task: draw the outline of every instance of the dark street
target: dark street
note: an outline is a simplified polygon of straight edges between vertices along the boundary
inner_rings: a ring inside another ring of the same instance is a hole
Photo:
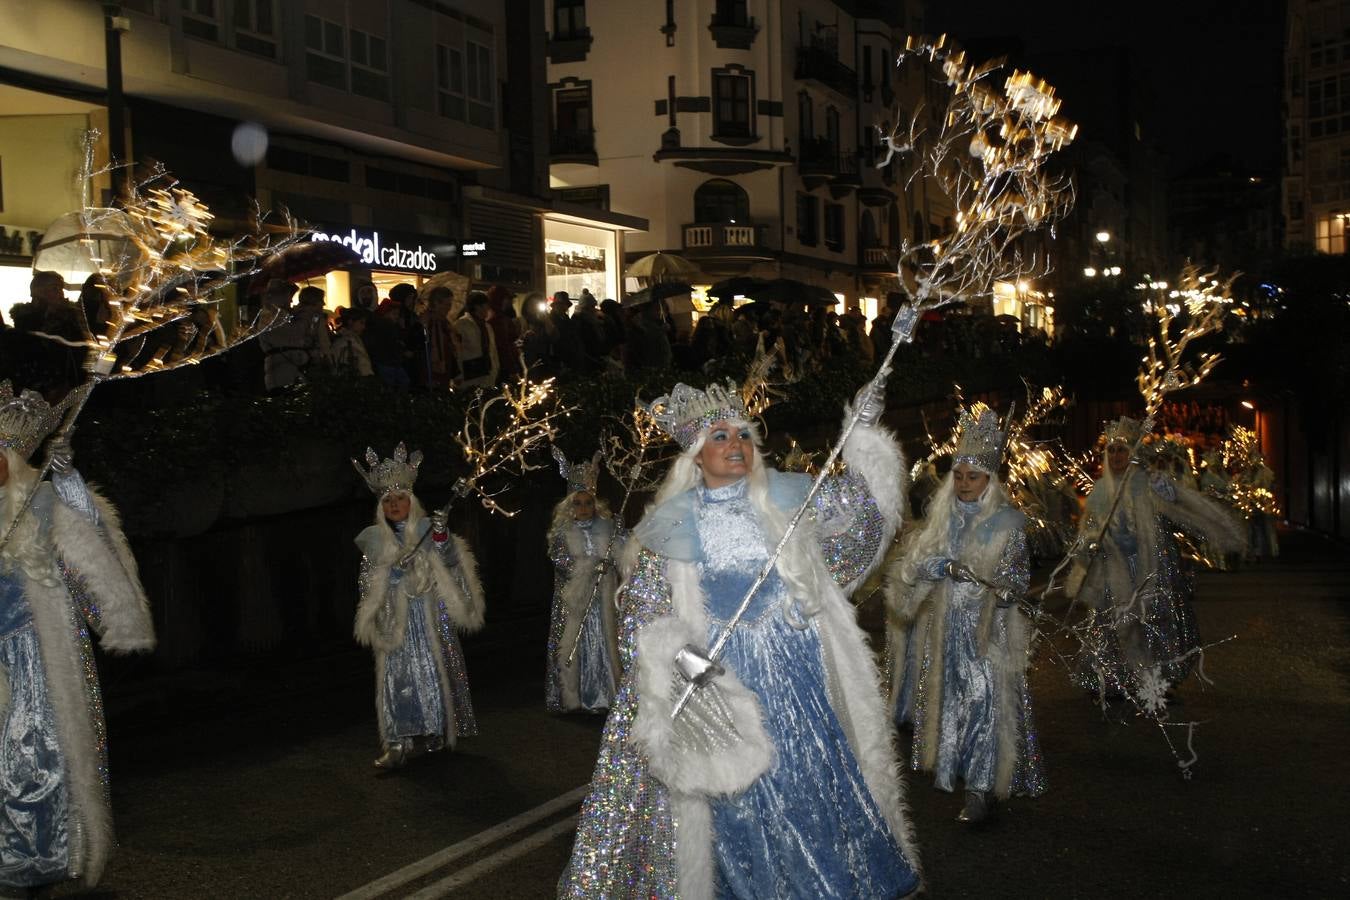
[[[542,653],[523,641],[513,649],[467,646],[481,735],[393,775],[377,775],[370,762],[377,752],[368,659],[355,652],[293,670],[251,674],[245,681],[258,692],[246,703],[237,700],[239,679],[212,687],[205,676],[185,675],[180,687],[200,677],[202,701],[171,715],[113,714],[114,807],[121,845],[97,895],[106,898],[548,897],[571,847],[572,818],[593,765],[601,721],[548,715],[542,704]],[[935,791],[923,778],[909,777],[909,797],[931,894],[940,897],[1334,896],[1346,892],[1350,874],[1343,841],[1343,799],[1350,787],[1342,757],[1350,732],[1346,638],[1350,569],[1341,545],[1293,532],[1279,561],[1201,577],[1197,611],[1204,639],[1238,638],[1210,651],[1204,664],[1213,688],[1188,680],[1173,717],[1196,720],[1194,778],[1181,778],[1156,726],[1125,716],[1104,720],[1043,653],[1032,680],[1050,781],[1049,794],[1035,801],[1014,800],[994,823],[974,832],[956,824],[959,797]]]

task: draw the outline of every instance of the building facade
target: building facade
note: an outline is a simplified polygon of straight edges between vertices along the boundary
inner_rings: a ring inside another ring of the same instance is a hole
[[[649,230],[628,240],[626,262],[655,251],[675,252],[699,264],[704,285],[732,276],[787,277],[825,287],[871,315],[895,284],[895,250],[901,238],[927,235],[950,224],[951,210],[921,184],[907,188],[903,162],[877,169],[883,155],[873,123],[912,113],[928,88],[922,73],[897,70],[894,62],[906,35],[921,31],[921,2],[830,2],[826,0],[629,0],[547,0],[551,182],[559,197],[647,219]],[[550,253],[585,252],[583,233],[548,235]],[[565,266],[550,262],[549,287],[573,283]]]
[[[547,121],[542,52],[542,0],[129,0],[105,21],[100,5],[82,0],[48,0],[40,4],[0,4],[0,224],[10,239],[0,250],[19,265],[34,250],[28,237],[76,206],[81,137],[91,126],[104,132],[97,155],[107,160],[109,118],[123,117],[125,159],[161,161],[210,205],[222,230],[242,224],[255,201],[264,209],[285,209],[322,234],[350,238],[350,242],[423,251],[372,258],[368,276],[382,289],[449,271],[472,283],[501,283],[522,291],[543,284],[543,224],[546,216],[583,217],[614,235],[641,225],[634,220],[553,206],[547,183]],[[329,277],[330,305],[342,305],[367,272]],[[108,31],[116,32],[124,100],[108,89]]]
[[[1350,3],[1343,0],[1288,0],[1285,60],[1284,107],[1285,135],[1282,195],[1285,249],[1342,255],[1346,250],[1346,220],[1350,213]]]

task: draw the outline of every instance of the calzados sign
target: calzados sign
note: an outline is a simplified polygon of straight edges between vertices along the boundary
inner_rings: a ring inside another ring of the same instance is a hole
[[[424,248],[420,239],[389,235],[383,237],[379,231],[365,232],[352,228],[346,233],[328,233],[317,230],[312,232],[311,239],[315,241],[336,242],[351,248],[361,259],[363,263],[375,268],[414,272],[434,273],[447,267],[455,252],[454,244],[433,245],[433,249]],[[417,244],[411,247],[403,245],[402,240]]]

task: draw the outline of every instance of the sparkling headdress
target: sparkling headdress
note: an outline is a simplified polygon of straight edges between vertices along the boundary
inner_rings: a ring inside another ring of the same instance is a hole
[[[960,436],[953,459],[953,466],[963,462],[991,476],[997,472],[1001,461],[1005,442],[1005,433],[1000,427],[999,418],[993,410],[986,408],[980,409],[974,407],[962,410],[960,417]]]
[[[56,406],[51,406],[39,393],[27,389],[16,395],[9,381],[0,382],[0,447],[12,450],[26,460],[50,433],[58,427],[67,408],[78,399],[81,391],[73,390]]]
[[[1121,417],[1120,419],[1108,422],[1105,427],[1105,440],[1107,445],[1118,442],[1122,442],[1132,445],[1138,440],[1142,432],[1142,427],[1140,422],[1129,417]]]
[[[569,463],[565,455],[557,446],[552,446],[552,455],[557,463],[561,476],[566,480],[568,494],[584,491],[594,494],[598,477],[601,454],[598,450],[590,460],[576,463]]]
[[[365,458],[369,471],[364,470],[357,460],[351,460],[354,466],[372,492],[381,497],[388,493],[397,491],[411,493],[418,474],[418,469],[423,458],[421,451],[415,451],[409,456],[404,443],[400,442],[395,449],[392,458],[381,461],[378,454],[372,448],[368,448]]]
[[[703,391],[678,382],[669,395],[657,398],[650,406],[651,414],[659,427],[677,441],[683,450],[687,450],[704,430],[716,422],[724,420],[745,420],[749,418],[740,390],[732,381],[728,380],[725,385],[713,384]]]

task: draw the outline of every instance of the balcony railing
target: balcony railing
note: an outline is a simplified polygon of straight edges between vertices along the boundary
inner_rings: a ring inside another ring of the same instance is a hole
[[[594,130],[554,130],[551,135],[550,144],[550,156],[587,157],[596,157]]]
[[[859,163],[856,153],[852,150],[841,150],[832,142],[825,138],[802,139],[800,144],[798,166],[800,173],[805,176],[823,176],[831,178],[839,178],[849,181],[859,181]]]
[[[866,247],[862,249],[863,261],[863,265],[868,268],[875,268],[888,269],[891,265],[888,252],[885,248],[879,247]]]
[[[799,46],[797,50],[795,76],[798,80],[813,80],[852,98],[856,90],[857,78],[855,71],[844,64],[837,57],[821,46]]]
[[[759,29],[754,17],[738,16],[721,17],[714,13],[709,26],[709,30],[718,48],[735,49],[750,49]]]
[[[685,250],[746,250],[766,248],[765,237],[767,226],[748,224],[711,223],[683,225],[684,246]]]

